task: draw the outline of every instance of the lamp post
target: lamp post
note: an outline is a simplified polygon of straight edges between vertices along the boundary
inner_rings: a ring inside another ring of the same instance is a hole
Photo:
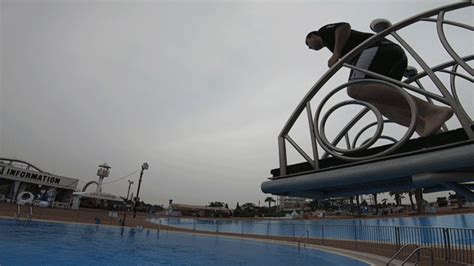
[[[134,211],[134,216],[133,214],[134,219],[136,217],[136,213],[137,207],[139,200],[139,195],[141,183],[144,170],[148,170],[149,166],[147,163],[143,163],[141,167],[140,178],[139,177],[139,182],[137,190],[137,194],[135,198]]]
[[[129,186],[128,185],[128,190],[126,198],[127,202],[129,198],[129,194],[132,183],[133,184],[135,183],[131,180],[128,180]]]

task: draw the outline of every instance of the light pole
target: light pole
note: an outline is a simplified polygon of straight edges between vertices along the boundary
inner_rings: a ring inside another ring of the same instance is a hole
[[[135,198],[134,213],[133,217],[135,218],[136,217],[136,213],[137,207],[139,200],[139,195],[141,183],[144,170],[148,170],[149,166],[147,163],[143,163],[141,167],[140,178],[139,177],[139,182],[137,190],[137,194]]]
[[[128,180],[129,186],[128,185],[128,190],[126,198],[127,202],[129,198],[129,194],[132,183],[133,184],[135,183],[131,180]]]

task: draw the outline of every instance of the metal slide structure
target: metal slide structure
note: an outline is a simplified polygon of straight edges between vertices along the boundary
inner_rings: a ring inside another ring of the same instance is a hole
[[[372,22],[371,27],[376,34],[352,50],[322,76],[304,97],[295,110],[278,136],[279,158],[279,168],[271,170],[273,176],[261,184],[262,192],[276,195],[317,199],[375,193],[404,191],[421,187],[425,193],[447,190],[452,190],[474,202],[474,194],[471,190],[474,186],[470,182],[474,181],[474,122],[466,111],[461,102],[472,104],[472,99],[459,99],[456,84],[463,83],[462,89],[470,92],[474,87],[474,71],[471,66],[474,54],[459,55],[451,45],[445,33],[446,27],[454,27],[465,34],[465,41],[472,44],[474,27],[461,22],[444,19],[446,14],[458,12],[462,9],[472,11],[473,4],[470,0],[448,5],[419,14],[393,25],[386,20],[377,19]],[[347,100],[336,104],[331,107],[325,107],[334,95],[356,83],[375,83],[387,84],[400,91],[409,104],[411,113],[411,122],[405,133],[399,138],[384,134],[383,128],[392,122],[388,120],[371,104],[355,100]],[[421,70],[409,67],[402,82],[359,68],[349,63],[362,51],[386,36],[391,36],[414,59]],[[425,137],[414,137],[417,109],[408,91],[413,93],[418,97],[450,106],[454,112],[453,119],[457,120],[457,128],[449,129],[444,124],[443,132]],[[434,27],[440,44],[444,48],[439,52],[448,54],[450,58],[447,62],[431,67],[397,32],[418,23],[425,23],[425,26]],[[351,105],[362,107],[331,141],[326,135],[327,130],[326,125],[331,114],[338,109]],[[309,126],[312,156],[308,155],[289,135],[297,120],[306,113]],[[322,89],[338,71],[343,69],[363,71],[370,78],[347,82],[334,88],[328,93],[323,93]],[[305,159],[303,163],[288,165],[287,143],[291,144],[300,155]],[[367,119],[366,114],[372,114],[376,121],[356,126]],[[369,132],[374,132],[372,136],[363,142],[363,137]],[[311,110],[311,102],[317,106],[314,116]]]

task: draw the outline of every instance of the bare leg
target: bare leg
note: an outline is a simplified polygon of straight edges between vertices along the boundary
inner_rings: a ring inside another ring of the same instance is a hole
[[[372,104],[386,117],[395,122],[404,126],[409,126],[411,115],[410,109],[408,104],[404,97],[397,91],[393,88],[382,84],[368,84],[364,85],[353,86],[348,88],[348,95],[354,99],[364,101]],[[428,102],[412,96],[418,108],[418,113],[416,119],[416,132],[421,136],[427,136],[436,133],[447,120],[454,114],[450,108],[437,106]]]

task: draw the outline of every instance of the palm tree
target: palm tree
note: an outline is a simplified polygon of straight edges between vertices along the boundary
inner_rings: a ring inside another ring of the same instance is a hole
[[[423,212],[423,193],[422,188],[420,188],[415,190],[415,196],[417,207],[417,213],[420,214]]]
[[[394,197],[396,204],[397,207],[401,205],[402,204],[401,202],[402,198],[403,198],[405,197],[401,194],[403,193],[397,192],[390,192],[389,195]]]
[[[414,202],[412,197],[413,197],[414,190],[409,190],[408,193],[411,206],[411,207],[414,212],[415,208]]]
[[[268,202],[269,208],[271,208],[271,204],[275,202],[275,201],[272,197],[268,197],[263,201]]]

